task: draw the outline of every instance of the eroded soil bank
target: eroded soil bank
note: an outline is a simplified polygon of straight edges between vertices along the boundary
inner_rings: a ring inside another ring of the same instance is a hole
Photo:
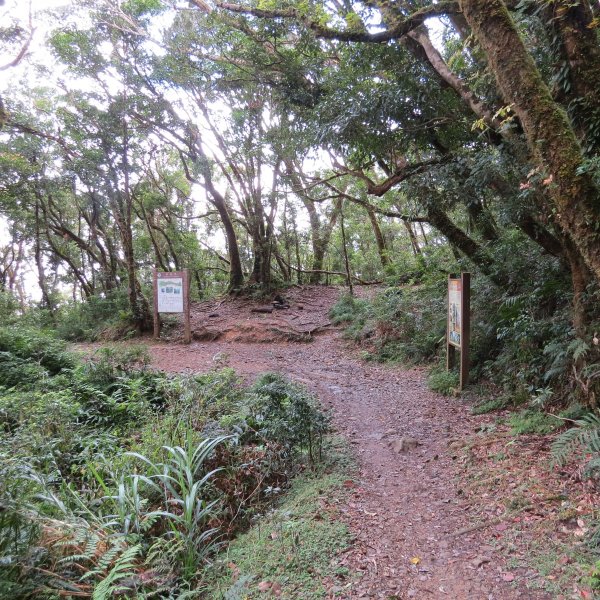
[[[349,587],[332,589],[332,597],[357,598],[420,598],[482,599],[541,598],[552,597],[538,590],[543,584],[537,573],[509,566],[497,548],[502,546],[503,522],[486,503],[485,494],[474,500],[462,490],[460,448],[462,441],[479,428],[486,417],[472,416],[464,400],[444,397],[427,390],[424,370],[365,363],[330,323],[327,314],[340,293],[338,288],[295,288],[286,296],[291,308],[267,312],[251,312],[266,305],[244,300],[231,300],[194,305],[191,325],[196,337],[189,347],[174,341],[149,344],[154,366],[171,372],[200,371],[228,365],[248,378],[263,371],[278,371],[309,387],[333,413],[335,428],[351,442],[361,471],[347,503],[340,511],[356,538],[352,547],[340,560],[352,572],[362,573]],[[485,527],[478,526],[483,515],[495,522]]]

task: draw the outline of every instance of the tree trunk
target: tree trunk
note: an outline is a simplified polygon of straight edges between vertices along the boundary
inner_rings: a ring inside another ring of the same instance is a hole
[[[34,249],[35,259],[38,275],[38,281],[42,295],[42,299],[41,306],[51,311],[54,309],[48,290],[44,266],[43,263],[41,247],[40,224],[40,209],[39,202],[36,201],[35,208],[35,247]]]
[[[367,212],[372,226],[376,242],[381,263],[384,268],[390,264],[390,260],[383,235],[378,221],[376,215],[373,210],[368,210]]]
[[[478,199],[473,198],[469,200],[468,199],[466,207],[472,226],[477,230],[486,241],[493,242],[498,241],[498,235],[493,218]]]
[[[229,278],[229,291],[242,288],[244,282],[244,278],[237,237],[235,231],[224,197],[218,192],[212,183],[212,179],[205,179],[206,188],[210,195],[212,203],[218,211],[221,221],[225,230],[227,245],[230,271]]]
[[[343,210],[343,205],[340,212],[340,224],[342,239],[342,246],[344,259],[345,271],[350,295],[353,296],[353,286],[347,249],[345,230]]]
[[[600,117],[600,49],[593,15],[587,0],[576,2],[568,2],[564,0],[558,0],[549,4],[554,13],[549,19],[561,44],[562,57],[570,69],[563,81],[557,83],[563,83],[564,101],[573,117],[580,137],[583,141],[588,152],[597,151],[600,146],[600,134],[596,128]]]
[[[413,254],[416,256],[422,254],[419,244],[413,229],[411,223],[403,219],[403,223],[408,233],[411,244],[413,250]]]
[[[481,269],[482,272],[494,283],[500,287],[505,289],[510,286],[510,282],[493,268],[493,261],[484,248],[453,223],[443,210],[437,207],[432,201],[427,208],[428,217],[431,224],[437,229],[447,238],[451,245],[459,250]]]
[[[334,202],[331,214],[327,223],[323,224],[318,221],[318,229],[315,230],[312,226],[312,217],[311,220],[313,254],[312,271],[323,269],[325,256],[327,252],[330,242],[332,233],[337,221],[338,217],[341,213],[342,200],[337,198]],[[321,282],[322,273],[311,273],[310,280],[310,284],[317,284]]]
[[[595,226],[600,217],[600,195],[589,174],[577,172],[582,162],[582,151],[574,131],[564,111],[555,103],[534,62],[524,45],[504,3],[500,0],[461,0],[460,4],[464,15],[480,44],[487,54],[490,67],[505,98],[519,118],[527,138],[529,149],[546,176],[546,184],[554,205],[556,220],[578,249],[595,278],[600,282],[600,246]]]

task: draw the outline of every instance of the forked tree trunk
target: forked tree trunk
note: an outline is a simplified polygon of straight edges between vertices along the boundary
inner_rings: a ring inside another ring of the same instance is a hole
[[[217,210],[224,228],[226,237],[230,272],[229,273],[229,291],[241,288],[244,283],[244,278],[237,237],[224,197],[218,191],[214,186],[210,177],[203,173],[204,177],[204,184],[205,188],[209,194],[210,200]]]

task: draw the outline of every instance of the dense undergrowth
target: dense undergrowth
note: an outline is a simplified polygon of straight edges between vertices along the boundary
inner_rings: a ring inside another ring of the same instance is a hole
[[[2,327],[0,335],[0,598],[50,598],[69,596],[99,599],[117,596],[180,598],[200,595],[218,547],[252,524],[253,518],[269,509],[294,477],[320,462],[328,421],[308,392],[275,374],[264,374],[251,387],[244,386],[230,369],[194,376],[172,376],[149,369],[145,349],[133,346],[124,349],[102,348],[89,361],[73,355],[57,337],[32,328]]]
[[[541,255],[515,234],[498,243],[493,252],[500,255],[511,251],[510,271],[492,274],[506,281],[507,289],[501,289],[484,274],[473,272],[471,300],[472,313],[471,358],[470,382],[491,385],[494,392],[510,396],[514,405],[531,403],[534,407],[594,403],[600,368],[597,353],[598,340],[594,332],[600,329],[600,321],[592,315],[586,334],[576,334],[572,322],[572,295],[570,283],[557,259]],[[434,375],[432,383],[443,391],[452,391],[452,379],[441,374],[445,368],[446,303],[448,275],[468,268],[439,249],[419,261],[422,267],[417,280],[397,285],[395,276],[388,277],[387,284],[371,301],[344,295],[331,311],[333,322],[346,324],[346,336],[364,345],[366,359],[430,364]],[[597,306],[598,290],[589,289],[585,300],[589,306]]]

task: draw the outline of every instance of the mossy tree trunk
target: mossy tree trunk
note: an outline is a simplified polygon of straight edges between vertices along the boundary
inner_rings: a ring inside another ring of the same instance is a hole
[[[589,175],[578,172],[583,160],[582,150],[574,130],[564,110],[554,101],[533,60],[523,43],[504,3],[500,0],[461,0],[460,4],[464,15],[474,34],[487,55],[491,70],[505,99],[520,119],[532,155],[545,175],[545,184],[552,199],[554,217],[573,243],[574,251],[578,252],[596,280],[600,282],[600,246],[597,227],[600,222],[600,194]]]

